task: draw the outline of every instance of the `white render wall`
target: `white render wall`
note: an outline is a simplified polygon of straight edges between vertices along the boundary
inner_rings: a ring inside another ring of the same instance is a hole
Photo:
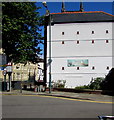
[[[51,27],[51,54],[52,63],[51,64],[52,71],[51,72],[52,77],[52,81],[56,82],[58,80],[66,80],[66,87],[73,88],[77,86],[89,84],[92,79],[92,78],[101,77],[105,77],[105,76],[109,71],[112,67],[112,23],[110,22],[99,22],[101,23],[95,22],[97,23],[79,23],[59,24],[53,24],[55,25]],[[73,67],[68,67],[67,64],[68,60],[88,60],[88,66],[83,66],[79,67],[79,70],[77,70],[77,66]],[[47,62],[48,64],[49,52],[49,33],[47,30]],[[49,81],[48,74],[49,74],[48,67],[47,69],[47,82]],[[93,71],[92,67],[96,68]],[[108,30],[108,33],[106,33],[106,30]],[[79,34],[77,34],[77,31],[79,31]],[[92,34],[92,31],[94,31],[94,34]],[[64,32],[64,35],[62,35],[62,32]],[[92,40],[94,40],[94,43],[92,43]],[[106,40],[108,40],[108,43],[106,43]],[[64,44],[62,44],[62,41],[64,41]],[[77,41],[79,41],[79,44],[77,44]],[[49,27],[47,27],[48,31]],[[106,68],[109,67],[109,69]]]

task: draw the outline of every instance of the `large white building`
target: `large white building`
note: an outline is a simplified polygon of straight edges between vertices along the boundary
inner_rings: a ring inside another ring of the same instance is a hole
[[[112,40],[113,42],[112,33],[112,25],[114,20],[114,16],[110,14],[100,11],[87,12],[83,11],[83,8],[81,3],[80,10],[78,11],[69,12],[71,11],[65,11],[64,4],[63,4],[61,13],[52,13],[51,16],[51,46],[49,44],[49,25],[47,20],[47,24],[45,27],[45,35],[47,42],[45,42],[45,81],[49,82],[49,65],[46,64],[49,62],[49,47],[51,47],[51,61],[52,59],[51,66],[51,81],[56,82],[59,80],[65,80],[66,82],[65,87],[69,88],[73,88],[77,86],[85,85],[89,84],[92,79],[94,78],[101,77],[105,77],[111,68],[114,67],[112,64]]]

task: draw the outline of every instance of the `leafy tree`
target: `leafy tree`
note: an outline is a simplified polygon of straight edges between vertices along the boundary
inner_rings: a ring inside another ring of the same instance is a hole
[[[107,75],[101,84],[102,91],[103,90],[108,90],[113,91],[113,87],[114,73],[114,68],[112,68]]]
[[[41,33],[41,29],[40,29],[43,24],[43,17],[41,16],[40,15],[38,11],[40,8],[39,6],[38,8],[34,2],[3,2],[2,5],[2,41],[4,52],[6,53],[8,61],[12,61],[16,63],[25,63],[28,61],[35,63],[37,61],[38,57],[37,55],[40,54],[41,49],[38,46],[38,44],[42,43],[43,36],[42,38]]]

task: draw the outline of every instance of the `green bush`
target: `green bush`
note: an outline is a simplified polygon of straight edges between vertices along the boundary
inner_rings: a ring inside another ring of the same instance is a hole
[[[99,90],[101,89],[101,84],[104,79],[105,78],[99,77],[98,78],[92,79],[90,83],[90,84],[82,86],[78,86],[74,88],[76,89],[86,89]]]
[[[89,86],[87,85],[83,85],[85,86],[78,86],[74,88],[76,89],[89,89]]]
[[[64,88],[64,84],[60,84],[56,87],[60,88]]]
[[[114,73],[114,68],[112,68],[106,76],[102,83],[101,84],[101,88],[102,90],[106,90],[113,91],[113,87]]]
[[[64,88],[65,86],[66,80],[59,80],[56,82],[54,82],[53,87],[54,88]]]
[[[101,88],[101,84],[104,79],[105,78],[99,77],[94,79],[90,82],[89,88],[91,89],[98,90],[102,89]]]

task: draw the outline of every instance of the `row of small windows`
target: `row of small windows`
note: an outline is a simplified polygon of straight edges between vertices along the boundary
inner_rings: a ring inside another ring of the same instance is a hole
[[[95,66],[91,66],[93,67],[90,69],[95,70]],[[80,70],[80,67],[76,67],[77,70]],[[109,66],[108,67],[107,65],[106,70],[109,70]],[[63,68],[62,66],[62,70],[65,70],[64,66]]]
[[[79,35],[80,33],[80,31],[77,31],[76,34]],[[108,30],[105,31],[107,35],[109,32]],[[95,34],[95,31],[92,31],[91,34]],[[65,35],[65,32],[60,33],[63,35]]]
[[[94,44],[95,42],[95,40],[91,40],[91,43]],[[75,42],[78,44],[81,42],[78,40]],[[109,40],[105,40],[105,43],[109,43]],[[60,43],[65,44],[65,42],[63,41]]]

